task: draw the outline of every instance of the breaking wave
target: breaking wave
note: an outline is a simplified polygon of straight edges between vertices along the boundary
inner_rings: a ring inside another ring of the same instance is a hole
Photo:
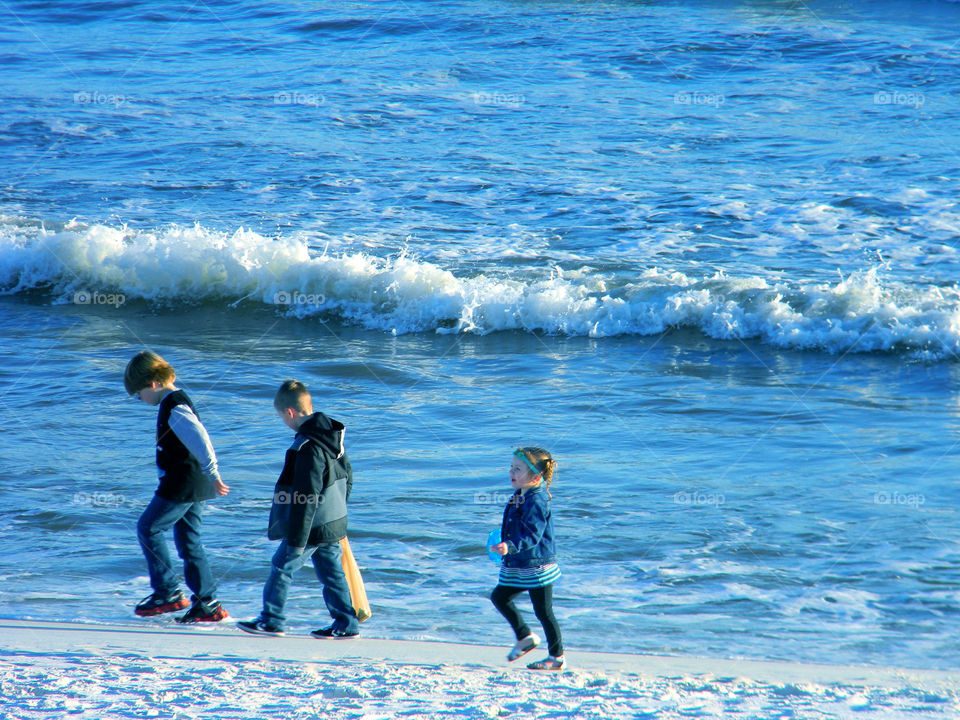
[[[371,329],[397,333],[423,332],[484,334],[499,331],[532,331],[590,337],[657,334],[674,327],[692,327],[716,339],[757,339],[781,348],[814,349],[835,353],[887,351],[927,359],[955,357],[960,351],[960,288],[956,285],[912,285],[885,277],[881,265],[826,283],[805,282],[802,278],[731,277],[723,273],[701,278],[663,267],[560,267],[549,258],[513,258],[505,268],[470,269],[466,258],[443,267],[401,253],[382,258],[346,245],[334,251],[312,247],[306,239],[289,235],[270,238],[242,229],[229,234],[201,227],[170,226],[151,231],[70,222],[56,227],[6,217],[0,221],[0,291],[6,295],[45,292],[57,303],[89,304],[111,297],[160,305],[218,303],[236,311],[253,304],[276,306],[278,312],[297,317],[326,316]]]

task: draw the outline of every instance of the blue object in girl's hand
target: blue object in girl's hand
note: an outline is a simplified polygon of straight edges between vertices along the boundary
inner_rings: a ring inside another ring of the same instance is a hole
[[[501,542],[501,533],[499,528],[498,528],[491,531],[488,536],[486,545],[490,559],[495,562],[500,563],[502,559],[502,556],[490,550],[490,546],[498,544]]]

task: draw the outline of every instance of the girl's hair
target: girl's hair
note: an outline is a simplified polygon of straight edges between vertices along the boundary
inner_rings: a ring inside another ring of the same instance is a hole
[[[163,385],[174,380],[176,376],[173,367],[161,357],[152,351],[142,351],[133,357],[126,366],[124,377],[124,385],[127,392],[132,395],[155,381]]]
[[[548,492],[548,496],[552,497],[549,492],[550,485],[553,479],[557,464],[548,451],[539,447],[530,446],[518,448],[516,452],[520,453],[526,458],[529,463],[535,467],[542,476]]]

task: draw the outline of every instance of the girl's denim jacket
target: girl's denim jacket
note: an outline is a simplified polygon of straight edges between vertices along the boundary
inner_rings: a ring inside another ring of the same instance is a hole
[[[508,552],[502,560],[504,566],[512,568],[526,568],[535,567],[555,561],[556,555],[548,492],[542,484],[527,490],[523,495],[518,489],[508,502],[503,514],[501,530],[501,541],[507,544]]]

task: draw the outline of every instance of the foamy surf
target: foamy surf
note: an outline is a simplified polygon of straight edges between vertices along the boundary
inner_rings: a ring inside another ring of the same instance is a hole
[[[697,277],[669,268],[623,264],[601,270],[585,265],[561,269],[554,257],[511,258],[508,269],[477,271],[451,257],[446,267],[401,253],[383,257],[356,250],[356,241],[316,248],[301,236],[267,237],[241,228],[230,234],[196,225],[144,230],[72,223],[52,227],[7,218],[0,226],[0,288],[8,296],[43,289],[58,303],[123,305],[135,300],[159,305],[217,303],[236,309],[251,303],[274,306],[282,313],[296,317],[330,317],[370,329],[398,333],[424,332],[485,334],[500,331],[540,332],[600,338],[624,335],[653,335],[678,327],[695,328],[712,338],[726,340],[759,340],[784,349],[815,349],[832,353],[885,351],[928,360],[955,357],[960,349],[960,288],[956,285],[909,284],[885,276],[882,264],[836,279],[835,283],[805,282],[804,278],[714,275]]]

